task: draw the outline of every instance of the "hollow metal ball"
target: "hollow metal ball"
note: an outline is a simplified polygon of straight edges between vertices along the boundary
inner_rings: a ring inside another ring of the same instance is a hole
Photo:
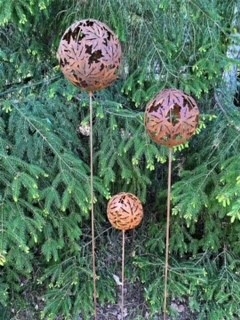
[[[57,57],[59,61],[60,67],[64,75],[70,82],[88,92],[92,92],[103,89],[113,84],[113,83],[118,77],[118,71],[121,59],[121,48],[119,40],[110,28],[105,24],[99,21],[92,19],[85,19],[72,24],[64,33],[61,39],[57,53]]]
[[[143,208],[141,203],[139,199],[134,195],[130,193],[119,193],[111,198],[108,203],[107,210],[107,216],[110,222],[114,228],[125,231],[132,229],[136,227],[141,223],[143,216]]]
[[[169,147],[173,147],[187,142],[196,131],[199,121],[199,109],[194,99],[190,96],[177,89],[167,89],[158,94],[154,99],[147,104],[145,115],[145,128],[150,137],[155,143]]]

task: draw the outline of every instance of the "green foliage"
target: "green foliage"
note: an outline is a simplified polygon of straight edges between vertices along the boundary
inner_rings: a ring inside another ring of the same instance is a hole
[[[136,11],[134,17],[129,22],[130,26],[129,30],[134,32],[135,45],[129,49],[130,56],[133,60],[129,64],[132,68],[123,88],[125,93],[134,101],[136,106],[142,106],[158,91],[165,87],[177,87],[199,98],[205,93],[210,92],[216,85],[219,80],[222,68],[226,65],[227,61],[225,55],[228,30],[228,20],[223,19],[226,14],[231,14],[230,7],[222,4],[217,5],[215,1],[208,3],[206,10],[204,1],[163,1],[157,6],[155,1],[149,1],[146,5],[142,0],[138,6],[136,2]],[[216,46],[211,45],[215,40]],[[221,20],[221,26],[218,25]],[[205,28],[201,28],[204,24]],[[139,60],[136,60],[136,55]]]
[[[114,103],[110,100],[102,100],[101,105],[96,105],[96,116],[95,129],[98,133],[96,144],[102,146],[96,153],[96,161],[98,161],[98,168],[99,176],[103,178],[104,186],[116,192],[123,190],[127,190],[130,192],[137,193],[144,202],[146,200],[147,188],[150,184],[151,171],[153,171],[157,162],[166,162],[166,151],[152,144],[146,134],[143,123],[144,114],[141,112],[135,114],[131,111],[123,108],[123,104],[118,104]],[[122,179],[114,186],[118,178]]]
[[[210,316],[213,319],[235,319],[238,315],[239,291],[239,259],[229,253],[226,249],[215,256],[211,255],[206,251],[204,254],[198,255],[187,262],[183,261],[178,262],[172,258],[170,262],[170,274],[168,290],[172,300],[183,301],[188,304],[195,319],[205,319]],[[135,267],[135,276],[140,278],[145,288],[145,297],[151,307],[152,315],[159,313],[163,304],[163,290],[164,258],[157,259],[150,254],[145,256],[138,256],[134,259],[133,263]],[[174,310],[170,310],[172,319],[178,319],[178,315],[174,314]]]
[[[238,178],[239,174],[238,169],[238,156],[234,153],[239,147],[239,138],[236,134],[238,128],[233,125],[228,125],[234,121],[238,121],[239,117],[234,110],[228,112],[228,117],[222,114],[219,115],[213,126],[209,126],[205,135],[206,141],[205,152],[197,153],[192,152],[191,156],[186,161],[186,165],[190,170],[183,170],[181,173],[181,180],[175,183],[173,189],[173,204],[174,202],[173,214],[177,215],[186,220],[189,230],[194,233],[196,232],[196,226],[192,227],[196,223],[205,227],[205,237],[203,242],[198,241],[201,248],[203,244],[204,250],[208,249],[215,250],[222,248],[228,237],[235,238],[236,228],[238,228],[238,212],[239,208],[238,201]],[[215,130],[218,125],[221,129]],[[184,188],[184,197],[181,195]],[[187,180],[188,188],[186,188],[186,182]],[[235,245],[232,250],[236,250]],[[221,149],[220,156],[218,154]]]
[[[135,272],[137,277],[140,277],[141,281],[144,285],[145,289],[145,296],[151,308],[152,315],[157,314],[162,308],[164,295],[163,291],[164,285],[164,259],[160,258],[157,259],[153,256],[139,256],[134,259],[133,263],[135,267]],[[207,274],[203,266],[197,266],[193,267],[193,262],[177,262],[172,260],[170,264],[170,270],[171,274],[169,281],[168,291],[171,298],[180,300],[186,297],[191,297],[194,293],[204,289],[207,283]]]
[[[41,319],[55,319],[57,314],[64,314],[67,319],[76,319],[80,311],[81,311],[85,319],[89,319],[89,315],[91,315],[93,306],[92,297],[92,276],[89,270],[90,261],[81,255],[82,252],[79,246],[79,253],[73,256],[69,251],[66,257],[62,257],[61,262],[55,263],[50,266],[46,269],[44,274],[38,281],[41,283],[47,281],[48,283],[48,291],[45,297],[46,299],[46,306],[41,315]]]
[[[89,165],[89,97],[66,81],[57,66],[56,53],[61,34],[73,21],[90,17],[104,21],[116,32],[122,44],[124,58],[118,81],[114,86],[94,95],[94,190],[97,233],[98,283],[99,304],[117,303],[117,292],[112,275],[119,272],[118,256],[120,248],[116,239],[112,239],[106,220],[106,204],[111,195],[121,191],[133,192],[144,202],[145,217],[142,228],[128,236],[132,241],[127,249],[126,275],[130,281],[141,282],[145,290],[145,298],[153,316],[161,311],[163,298],[163,277],[165,242],[166,183],[168,150],[151,142],[144,129],[144,111],[146,103],[163,88],[176,87],[196,97],[202,114],[198,134],[187,145],[174,149],[173,173],[170,276],[169,283],[169,299],[182,299],[188,303],[196,319],[233,319],[238,316],[239,300],[239,222],[240,218],[239,185],[239,113],[225,89],[220,90],[222,100],[218,96],[224,68],[236,63],[226,57],[226,50],[232,38],[230,25],[236,2],[218,1],[129,0],[67,1],[47,0],[11,1],[0,2],[0,200],[0,314],[16,303],[16,308],[27,308],[24,283],[31,284],[31,288],[44,298],[37,318],[48,319],[77,319],[80,313],[84,319],[91,319],[93,311],[90,228],[89,217],[90,210]],[[177,318],[172,310],[171,316]]]

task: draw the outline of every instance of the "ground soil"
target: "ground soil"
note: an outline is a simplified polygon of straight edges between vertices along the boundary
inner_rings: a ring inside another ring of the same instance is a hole
[[[124,301],[123,318],[125,320],[163,320],[163,315],[159,314],[152,316],[147,305],[144,299],[144,292],[143,287],[139,284],[135,284],[125,283],[124,297],[125,303]],[[32,294],[28,299],[32,302],[28,309],[19,311],[12,308],[10,313],[3,315],[0,314],[0,320],[40,320],[40,315],[39,311],[43,309],[44,301],[39,297],[34,297],[34,299]],[[98,306],[97,313],[97,320],[122,320],[121,295],[121,286],[117,286],[119,287],[118,294],[118,303],[114,304],[109,304],[102,307]],[[196,320],[197,316],[191,313],[187,305],[187,301],[171,301],[170,308],[175,311],[176,316],[167,318],[169,320]],[[57,320],[64,320],[64,318],[60,316]],[[78,320],[84,320],[80,315]]]

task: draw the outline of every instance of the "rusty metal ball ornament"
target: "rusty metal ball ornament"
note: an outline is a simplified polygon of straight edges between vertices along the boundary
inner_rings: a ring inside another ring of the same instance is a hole
[[[187,142],[196,131],[199,121],[199,109],[194,99],[190,96],[177,89],[167,89],[158,94],[154,99],[147,104],[145,115],[145,128],[150,137],[155,143],[169,147],[173,147]]]
[[[64,75],[70,82],[86,91],[91,92],[97,91],[105,88],[113,84],[113,82],[119,77],[117,75],[121,60],[121,48],[119,40],[110,28],[105,24],[99,21],[92,19],[86,19],[74,23],[65,31],[60,41],[57,56],[61,69]]]
[[[136,227],[141,223],[143,216],[143,208],[141,202],[134,194],[122,192],[112,197],[108,203],[107,210],[107,216],[110,222],[114,228],[124,231],[132,229]]]

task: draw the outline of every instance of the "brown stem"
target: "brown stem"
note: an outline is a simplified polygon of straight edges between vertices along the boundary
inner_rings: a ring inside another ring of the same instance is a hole
[[[89,98],[90,118],[90,187],[91,207],[91,228],[92,248],[92,261],[93,281],[93,288],[94,308],[94,316],[95,320],[97,319],[97,300],[96,279],[96,268],[95,247],[95,231],[94,224],[95,226],[94,207],[94,200],[93,179],[93,117],[92,96],[92,92],[89,92]]]
[[[169,148],[169,154],[168,173],[168,186],[167,205],[167,214],[166,233],[166,240],[165,251],[166,249],[165,256],[165,266],[164,285],[164,303],[163,308],[164,316],[164,320],[167,320],[167,306],[168,290],[167,285],[168,287],[168,280],[169,260],[169,240],[170,224],[170,220],[171,200],[171,181],[172,161],[172,148]]]
[[[124,318],[124,284],[125,278],[124,274],[125,264],[125,232],[123,229],[122,234],[122,282],[121,299],[121,319],[123,320]]]

